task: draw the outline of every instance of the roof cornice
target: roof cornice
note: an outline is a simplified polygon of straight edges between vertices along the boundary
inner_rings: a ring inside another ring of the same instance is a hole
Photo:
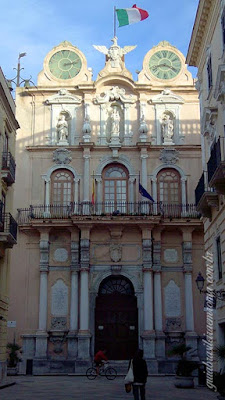
[[[189,66],[193,66],[197,67],[198,65],[198,58],[200,53],[200,49],[205,36],[207,26],[212,7],[215,6],[216,0],[200,0],[199,3],[194,24],[188,50],[186,61]]]

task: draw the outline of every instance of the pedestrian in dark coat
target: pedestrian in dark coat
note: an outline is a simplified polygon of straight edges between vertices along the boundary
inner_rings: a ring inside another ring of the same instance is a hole
[[[139,400],[139,392],[140,394],[140,398],[141,400],[145,400],[145,386],[147,379],[148,373],[146,361],[143,358],[143,350],[139,349],[138,350],[133,359],[133,372],[134,376],[133,389],[134,400]]]

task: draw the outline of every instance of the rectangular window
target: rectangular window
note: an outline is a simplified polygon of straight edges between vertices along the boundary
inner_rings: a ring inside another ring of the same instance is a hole
[[[216,242],[216,251],[217,261],[218,275],[218,279],[222,279],[222,263],[221,246],[220,237],[217,237]]]
[[[223,44],[223,48],[225,48],[225,9],[222,15],[221,21],[222,35]]]
[[[3,152],[7,153],[8,151],[8,144],[9,140],[7,132],[5,132],[4,141],[3,148]]]
[[[212,63],[211,54],[208,59],[207,66],[208,83],[208,89],[210,90],[212,86]]]

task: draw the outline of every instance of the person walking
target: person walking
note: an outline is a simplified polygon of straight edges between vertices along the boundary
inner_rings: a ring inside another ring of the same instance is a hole
[[[132,383],[134,400],[139,400],[139,392],[140,394],[140,398],[141,400],[145,400],[145,385],[147,381],[148,371],[146,362],[143,358],[143,350],[139,349],[138,349],[133,359],[133,366],[134,382]]]

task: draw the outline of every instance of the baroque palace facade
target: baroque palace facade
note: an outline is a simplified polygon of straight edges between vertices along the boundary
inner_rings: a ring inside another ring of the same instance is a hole
[[[165,41],[152,48],[144,57],[142,70],[135,82],[125,65],[124,56],[136,46],[119,47],[115,36],[110,47],[93,46],[105,55],[105,65],[94,82],[84,54],[69,42],[62,42],[47,54],[36,86],[16,89],[17,117],[21,127],[18,134],[17,145],[18,172],[16,186],[16,203],[19,229],[18,244],[13,253],[10,319],[17,321],[16,337],[23,345],[23,361],[20,366],[20,373],[82,372],[87,368],[96,350],[106,347],[109,359],[122,363],[130,358],[138,347],[142,347],[151,372],[173,371],[174,364],[167,352],[173,345],[184,341],[196,349],[195,356],[204,357],[202,338],[205,330],[204,300],[196,288],[195,280],[199,271],[203,271],[203,225],[194,203],[194,187],[200,176],[201,155],[198,94],[192,77],[185,64],[185,59],[178,49]],[[139,193],[139,184],[152,195],[154,203]]]
[[[15,149],[16,131],[19,127],[18,123],[15,117],[15,104],[8,87],[4,74],[0,67],[0,171],[1,175],[0,184],[1,195],[0,202],[0,386],[7,376],[7,326],[9,302],[10,267],[11,249],[16,243],[17,235],[17,224],[11,213],[13,210],[13,188],[15,180]]]
[[[202,154],[202,174],[195,191],[197,208],[203,215],[205,251],[212,255],[213,261],[213,267],[215,298],[216,299],[213,328],[214,330],[214,346],[219,345],[224,346],[225,342],[225,203],[225,133],[224,129],[225,123],[225,89],[224,85],[225,73],[225,0],[200,0],[188,52],[187,59],[188,64],[198,67],[198,82],[197,87],[199,92],[200,106]],[[218,362],[218,371],[222,367],[222,363]],[[203,277],[207,282],[206,271]],[[206,290],[206,282],[203,289]],[[216,357],[214,362],[217,363]]]

